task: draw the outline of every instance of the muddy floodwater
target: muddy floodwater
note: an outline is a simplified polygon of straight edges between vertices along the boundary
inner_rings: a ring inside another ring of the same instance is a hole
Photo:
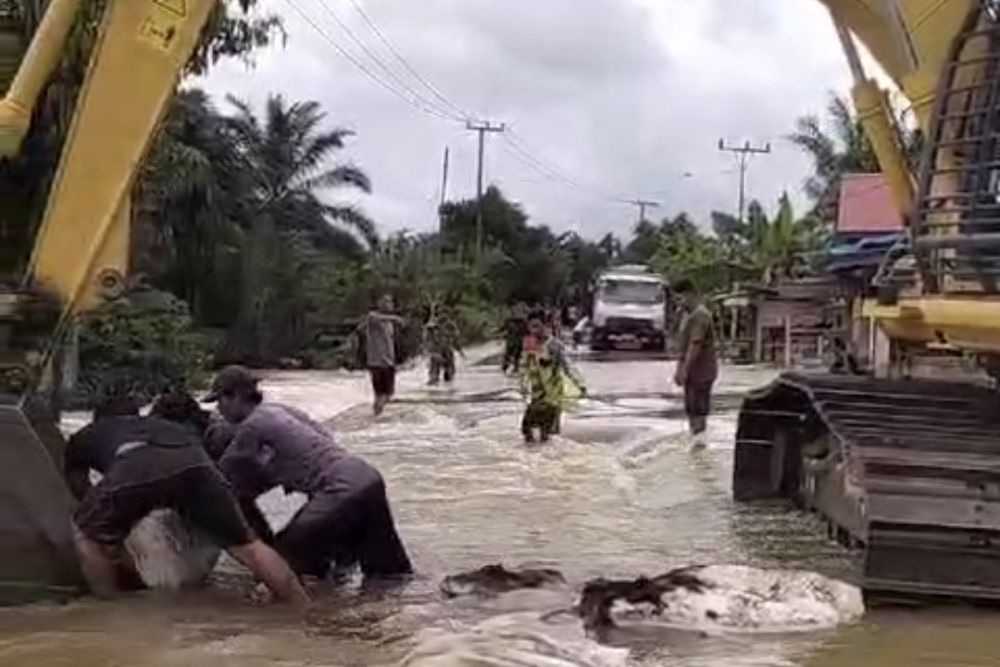
[[[587,637],[572,614],[559,612],[571,606],[582,583],[593,577],[633,577],[693,564],[728,565],[807,570],[850,581],[856,564],[850,555],[825,540],[816,522],[780,506],[748,507],[733,504],[730,492],[732,441],[741,393],[770,379],[770,370],[724,368],[707,451],[688,451],[679,396],[670,384],[671,362],[624,358],[579,362],[592,394],[565,422],[562,436],[544,446],[525,447],[517,431],[521,406],[514,384],[491,365],[463,368],[454,388],[425,388],[418,369],[403,374],[399,399],[377,422],[370,417],[364,378],[342,373],[289,373],[274,375],[267,384],[269,397],[298,404],[336,429],[340,442],[378,465],[386,477],[398,524],[421,576],[402,589],[366,590],[352,584],[315,591],[319,604],[305,618],[248,602],[246,576],[223,567],[211,589],[176,596],[149,594],[110,604],[86,600],[0,611],[0,666],[286,667],[351,665],[486,666],[658,665],[692,667],[919,667],[975,667],[1000,665],[1000,612],[981,610],[875,610],[859,621],[807,632],[772,627],[762,632],[722,632],[638,624],[598,637]],[[443,598],[438,586],[445,575],[497,563],[558,568],[568,581],[564,588],[510,593],[492,598]],[[272,495],[265,500],[271,519],[279,526],[296,509],[299,499]]]

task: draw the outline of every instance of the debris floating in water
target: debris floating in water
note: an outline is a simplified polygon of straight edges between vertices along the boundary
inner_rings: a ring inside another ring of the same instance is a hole
[[[446,577],[441,584],[441,590],[448,597],[455,597],[467,595],[489,596],[521,589],[532,589],[566,584],[565,579],[559,571],[546,568],[527,568],[510,570],[499,564],[485,566],[476,570]]]
[[[580,612],[588,611],[592,616],[583,615],[590,628],[608,624],[621,625],[651,623],[713,633],[741,632],[778,633],[818,630],[856,621],[864,614],[862,591],[856,587],[812,572],[800,571],[768,570],[742,566],[706,566],[676,570],[656,579],[638,579],[633,582],[590,582],[593,589],[589,601],[585,587]]]
[[[674,570],[654,578],[640,577],[633,580],[622,580],[594,579],[585,584],[578,607],[578,613],[583,618],[585,627],[592,629],[615,624],[610,613],[616,602],[624,602],[630,605],[648,605],[655,615],[661,615],[666,609],[665,595],[679,590],[689,593],[700,594],[713,585],[699,577],[697,573],[701,568],[696,567]]]

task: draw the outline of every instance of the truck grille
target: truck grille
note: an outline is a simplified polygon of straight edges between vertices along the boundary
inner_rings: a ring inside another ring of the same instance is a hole
[[[610,317],[607,321],[606,328],[617,333],[632,333],[647,332],[653,329],[652,323],[648,320],[635,318],[621,317]]]

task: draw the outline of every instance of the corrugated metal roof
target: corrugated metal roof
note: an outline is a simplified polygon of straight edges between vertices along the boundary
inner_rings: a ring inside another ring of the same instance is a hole
[[[904,228],[903,220],[893,199],[887,183],[882,174],[851,174],[841,177],[837,226],[837,233],[858,234],[881,234],[900,231]]]

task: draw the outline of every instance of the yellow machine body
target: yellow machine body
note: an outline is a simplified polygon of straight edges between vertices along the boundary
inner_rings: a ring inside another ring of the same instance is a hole
[[[827,7],[839,29],[845,30],[864,45],[909,103],[914,121],[926,136],[930,136],[935,108],[946,71],[950,65],[956,39],[961,35],[970,12],[980,0],[819,0]],[[914,344],[945,344],[953,348],[978,353],[1000,354],[1000,302],[974,294],[929,293],[925,288],[900,294],[898,303],[892,306],[880,306],[874,302],[865,304],[865,315],[874,318],[891,339]],[[909,221],[914,215],[915,191],[913,165],[909,165],[902,150],[886,94],[873,79],[852,66],[855,77],[854,99],[858,113],[900,210]],[[953,179],[939,179],[935,194],[947,195],[960,189],[957,176]],[[957,85],[974,83],[982,74],[974,68],[965,68],[958,75]],[[938,166],[945,166],[950,157],[947,150],[937,156]]]

